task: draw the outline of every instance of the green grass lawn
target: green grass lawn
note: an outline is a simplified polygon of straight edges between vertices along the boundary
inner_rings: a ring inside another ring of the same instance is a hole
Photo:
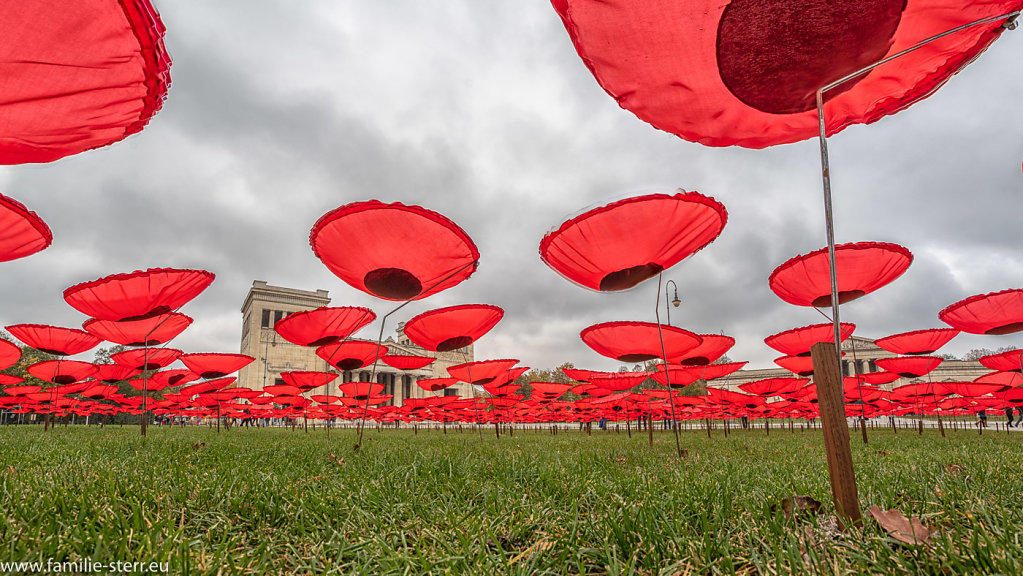
[[[40,427],[0,427],[0,561],[67,560],[168,562],[173,574],[433,573],[506,574],[900,573],[934,574],[1023,573],[1023,435],[959,432],[942,439],[936,431],[873,431],[867,447],[851,431],[862,507],[898,508],[940,531],[928,547],[896,544],[866,515],[863,527],[840,534],[831,529],[834,519],[820,431],[749,430],[707,439],[705,432],[683,432],[688,460],[678,461],[671,432],[658,430],[652,447],[644,433],[519,432],[496,439],[491,428],[481,436],[468,432],[367,430],[362,450],[353,454],[354,432],[265,429],[150,428],[148,440],[140,438],[136,427],[63,427],[44,433]],[[786,520],[778,505],[784,497],[807,494],[824,503],[818,517]]]

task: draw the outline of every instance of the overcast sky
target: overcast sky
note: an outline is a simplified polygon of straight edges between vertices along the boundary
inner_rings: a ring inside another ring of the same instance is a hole
[[[767,368],[778,354],[762,343],[768,334],[825,320],[815,310],[786,305],[769,290],[766,278],[784,260],[825,246],[818,143],[814,140],[762,150],[708,148],[656,130],[617,106],[585,69],[549,1],[505,0],[274,2],[176,0],[157,4],[167,28],[166,43],[173,60],[169,98],[144,131],[120,143],[48,164],[0,168],[0,190],[40,214],[54,231],[54,245],[42,253],[2,265],[0,322],[79,326],[85,318],[65,304],[60,292],[74,283],[148,267],[201,267],[218,275],[212,286],[182,310],[197,321],[171,345],[189,352],[238,352],[241,326],[240,306],[253,280],[308,290],[328,289],[334,305],[368,305],[382,317],[393,305],[355,290],[330,273],[308,248],[308,230],[321,215],[343,204],[370,199],[418,204],[453,219],[474,239],[482,255],[479,269],[466,283],[402,309],[384,330],[427,309],[463,303],[490,303],[506,309],[505,319],[477,344],[477,359],[516,358],[542,369],[569,361],[589,369],[616,369],[618,362],[602,358],[581,343],[579,331],[594,323],[617,320],[654,321],[656,280],[618,294],[595,294],[566,281],[539,261],[540,237],[573,214],[631,192],[682,188],[715,197],[729,209],[729,222],[715,243],[664,273],[678,283],[683,305],[672,311],[672,324],[697,332],[726,333],[739,341],[729,357]],[[1023,75],[1019,74],[1020,31],[1006,33],[987,53],[928,99],[871,126],[855,126],[830,139],[837,241],[889,241],[907,246],[916,257],[908,272],[892,284],[842,308],[842,320],[858,324],[857,335],[873,338],[940,325],[938,310],[967,296],[1023,286],[1023,115]],[[940,352],[960,354],[972,348],[1023,345],[1023,337],[963,335]],[[378,322],[358,335],[375,338]]]

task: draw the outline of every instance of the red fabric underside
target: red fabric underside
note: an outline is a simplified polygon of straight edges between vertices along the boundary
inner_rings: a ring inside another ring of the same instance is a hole
[[[0,370],[6,369],[17,363],[21,357],[21,349],[14,343],[0,338]]]
[[[402,370],[416,370],[424,367],[434,362],[436,358],[427,356],[407,355],[386,355],[381,358],[383,362],[395,369]]]
[[[166,348],[158,348],[156,349],[136,349],[124,351],[110,356],[111,360],[118,364],[134,368],[147,369],[152,369],[156,367],[164,367],[174,362],[182,354],[181,350]]]
[[[188,369],[205,379],[222,377],[237,371],[254,361],[253,357],[241,354],[199,353],[183,354],[179,358]]]
[[[30,347],[56,355],[74,355],[91,349],[101,342],[99,338],[81,330],[44,325],[30,324],[6,326],[7,331]]]
[[[764,342],[770,347],[784,354],[792,356],[804,356],[809,355],[810,349],[814,344],[821,342],[833,342],[834,338],[833,325],[829,323],[812,325],[791,329],[765,338]],[[845,341],[855,331],[856,325],[851,323],[841,323],[840,328],[841,341]]]
[[[44,221],[34,212],[30,211],[22,204],[12,198],[0,195],[0,262],[10,261],[34,254],[48,247],[52,242],[52,233]]]
[[[583,330],[580,335],[585,344],[601,355],[628,363],[642,363],[649,359],[662,358],[661,334],[663,336],[663,349],[669,363],[681,358],[698,346],[702,341],[698,335],[676,327],[661,325],[659,330],[657,324],[642,322],[609,322],[590,326]]]
[[[176,337],[192,324],[193,319],[183,314],[177,313],[172,313],[134,321],[114,321],[90,319],[83,323],[84,330],[102,339],[116,344],[137,346],[142,345],[154,346],[164,344]]]
[[[353,287],[384,299],[397,301],[423,298],[456,285],[466,279],[475,271],[479,258],[478,250],[466,233],[454,223],[441,215],[418,206],[407,206],[399,203],[385,204],[375,200],[344,205],[322,216],[312,228],[309,241],[315,254],[329,270]]]
[[[461,305],[428,311],[409,320],[404,326],[404,333],[415,344],[428,350],[436,351],[440,348],[451,350],[466,346],[474,342],[492,329],[503,318],[504,312],[500,307],[489,305]]]
[[[973,296],[949,306],[939,313],[939,319],[953,327],[962,331],[975,334],[1007,334],[1023,330],[1023,289],[1013,289],[999,292]]]
[[[169,313],[179,308],[205,290],[215,278],[214,274],[201,270],[163,268],[113,275],[70,287],[63,292],[64,298],[69,305],[90,317],[102,320],[118,321],[131,319],[136,320]]]
[[[876,359],[876,365],[886,371],[903,375],[906,377],[912,377],[923,376],[934,370],[944,360],[940,357],[924,356],[907,356],[909,357],[889,358]]]
[[[836,245],[835,249],[838,289],[841,301],[847,301],[872,292],[896,279],[904,273],[914,258],[905,247],[888,243],[863,242]],[[831,284],[827,249],[823,249],[795,257],[775,269],[769,278],[769,286],[781,299],[791,304],[802,306],[830,306]],[[820,303],[821,298],[826,298],[828,303]],[[843,293],[849,295],[848,299],[842,299]]]
[[[297,312],[289,315],[275,324],[274,329],[279,335],[290,342],[301,346],[322,345],[345,339],[373,321],[377,317],[370,309],[359,307],[323,307],[313,310]]]
[[[717,238],[727,221],[727,212],[723,206],[713,199],[694,192],[673,194],[653,194],[629,198],[591,210],[564,223],[556,230],[545,235],[540,244],[540,257],[547,265],[572,282],[596,291],[616,291],[628,289],[687,258]]]
[[[4,22],[5,34],[0,43],[0,76],[5,80],[0,96],[0,164],[14,164],[48,162],[70,155],[111,144],[140,131],[161,106],[168,88],[170,59],[163,45],[164,26],[148,0],[84,0],[67,3],[55,3],[42,0],[22,0],[0,5],[0,22]]]
[[[875,340],[875,344],[883,349],[896,354],[905,355],[930,354],[938,350],[960,333],[956,329],[929,329],[898,334]]]
[[[906,3],[869,0],[734,0],[728,2],[657,0],[552,0],[584,64],[618,104],[657,128],[706,145],[760,148],[818,136],[818,119],[812,103],[816,89],[885,56],[903,50],[927,38],[978,19],[1021,9],[1022,0],[922,0]],[[1001,22],[973,27],[928,44],[828,93],[825,106],[827,133],[832,135],[850,124],[873,122],[928,96],[993,42],[1002,32]]]
[[[292,371],[281,373],[281,378],[289,385],[302,389],[310,389],[326,385],[338,377],[338,374],[334,373],[311,371]]]

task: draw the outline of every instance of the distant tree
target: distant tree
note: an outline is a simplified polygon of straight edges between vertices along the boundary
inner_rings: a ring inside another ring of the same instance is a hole
[[[1001,347],[994,351],[986,348],[971,349],[961,358],[966,361],[975,361],[984,356],[1006,352],[1017,349],[1016,347],[1010,346],[1004,346],[1006,347]]]
[[[113,364],[114,362],[110,357],[116,354],[127,350],[128,348],[123,345],[115,345],[109,348],[100,348],[95,351],[93,364]]]

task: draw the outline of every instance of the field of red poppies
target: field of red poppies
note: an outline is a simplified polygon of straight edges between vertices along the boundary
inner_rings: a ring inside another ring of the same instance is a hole
[[[934,430],[871,430],[870,444],[852,444],[865,522],[844,532],[837,529],[819,430],[789,429],[724,431],[689,430],[681,435],[687,458],[679,461],[670,431],[656,430],[654,443],[625,429],[581,431],[519,430],[496,439],[491,430],[368,430],[361,449],[353,453],[354,431],[262,429],[153,428],[145,439],[133,427],[61,426],[44,433],[40,426],[0,426],[0,539],[5,545],[0,562],[67,561],[168,563],[170,573],[200,574],[315,573],[597,574],[780,573],[1021,573],[1023,553],[1018,536],[1023,492],[1019,478],[1022,435],[950,430],[944,439]],[[920,520],[917,544],[901,542],[866,512],[873,505]]]

